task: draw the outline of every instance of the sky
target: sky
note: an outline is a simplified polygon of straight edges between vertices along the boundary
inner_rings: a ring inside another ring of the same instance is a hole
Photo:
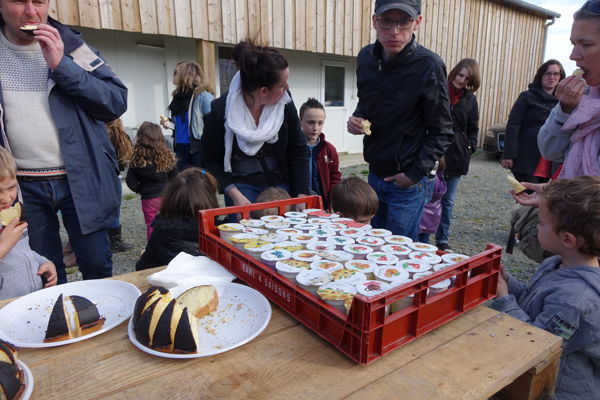
[[[561,14],[561,17],[556,19],[556,22],[548,28],[548,35],[544,60],[553,58],[559,60],[563,65],[567,74],[570,75],[576,67],[575,63],[569,58],[572,47],[569,40],[573,14],[584,4],[585,0],[527,0],[528,2]]]

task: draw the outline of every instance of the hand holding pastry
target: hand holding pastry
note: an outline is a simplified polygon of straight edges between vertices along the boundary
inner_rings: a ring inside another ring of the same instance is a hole
[[[577,106],[581,100],[587,86],[585,81],[580,74],[578,75],[573,75],[562,80],[556,87],[555,96],[559,101],[563,112],[570,114]]]
[[[348,118],[347,125],[347,131],[352,134],[355,135],[362,135],[366,133],[363,125],[363,121],[367,121],[362,118],[352,116]],[[370,128],[370,123],[369,126]]]

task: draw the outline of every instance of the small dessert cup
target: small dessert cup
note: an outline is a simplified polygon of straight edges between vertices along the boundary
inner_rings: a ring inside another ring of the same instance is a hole
[[[284,250],[275,250],[271,249],[273,250],[268,250],[264,252],[260,255],[262,262],[270,268],[275,270],[275,266],[278,261],[288,260],[291,259],[291,252]]]
[[[335,236],[326,238],[327,243],[331,243],[335,244],[337,250],[339,250],[343,248],[343,246],[356,243],[355,242],[354,238],[339,236]]]
[[[354,259],[360,259],[362,260],[366,259],[367,255],[373,252],[373,248],[369,246],[356,243],[358,244],[352,244],[343,246],[343,251],[352,254]]]
[[[334,282],[340,282],[347,283],[353,285],[357,285],[367,280],[367,278],[364,273],[354,269],[342,268],[331,272],[331,275]]]
[[[429,252],[433,253],[437,252],[438,248],[437,247],[430,244],[418,242],[411,242],[413,243],[409,243],[406,245],[414,251],[423,252]]]
[[[292,252],[292,253],[296,251],[302,250],[306,247],[302,244],[290,241],[285,241],[283,242],[275,243],[273,247],[274,250],[280,249]]]
[[[391,235],[385,237],[386,242],[391,243],[389,244],[407,245],[413,242],[414,241],[410,238],[405,236],[399,235]]]
[[[398,257],[392,254],[387,253],[380,251],[378,252],[373,252],[367,255],[367,260],[372,261],[378,264],[383,265],[393,265],[397,264],[399,260]]]
[[[408,258],[408,255],[413,251],[406,246],[398,244],[388,244],[381,246],[380,250],[386,253],[395,255],[400,259],[404,259]]]
[[[310,268],[316,270],[322,270],[327,272],[331,274],[334,271],[338,270],[343,269],[343,265],[341,263],[333,261],[328,260],[324,260],[320,260],[314,261],[310,263]]]
[[[353,259],[353,255],[347,252],[340,250],[327,250],[319,252],[319,255],[324,259],[325,259],[342,263],[344,263]]]
[[[344,307],[344,303],[348,298],[352,298],[357,292],[356,287],[350,284],[335,282],[334,282],[323,285],[317,289],[317,295],[324,301],[344,313],[347,313]]]
[[[408,272],[411,277],[416,273],[428,271],[432,269],[432,266],[429,264],[419,260],[409,259],[400,261],[398,265],[399,268],[402,268]]]
[[[398,266],[392,266],[382,265],[374,270],[374,275],[376,279],[386,283],[390,283],[399,279],[406,280],[409,278],[409,272]]]
[[[231,236],[238,233],[243,233],[244,226],[240,224],[236,223],[226,223],[224,224],[220,224],[217,228],[219,232],[220,238],[225,241],[230,242]]]
[[[255,241],[248,243],[244,244],[244,251],[251,256],[259,261],[262,261],[260,255],[264,252],[273,249],[273,243],[263,241]]]
[[[310,262],[316,261],[321,259],[321,257],[318,252],[307,250],[300,250],[292,253],[292,258],[296,260]]]
[[[361,244],[369,246],[375,251],[379,251],[381,247],[382,246],[386,244],[385,240],[383,238],[371,236],[365,236],[361,237],[355,239],[357,244]]]
[[[336,245],[332,243],[324,241],[312,241],[306,244],[306,248],[309,250],[320,252],[321,251],[330,250],[334,250],[336,249]]]
[[[345,263],[345,268],[349,269],[353,269],[364,273],[369,281],[374,279],[374,273],[375,269],[379,267],[376,263],[371,261],[365,260],[350,260]]]
[[[276,271],[281,275],[290,280],[295,281],[296,277],[301,271],[310,269],[310,264],[307,262],[290,259],[288,260],[276,261],[275,267]]]
[[[254,234],[248,233],[238,233],[231,236],[230,241],[234,246],[235,247],[241,250],[243,250],[244,245],[253,241],[258,241],[258,236]]]
[[[411,259],[422,261],[432,265],[437,264],[442,262],[442,257],[441,257],[436,254],[431,252],[418,251],[414,251],[408,254],[408,258]]]
[[[327,271],[319,270],[303,270],[296,275],[296,282],[304,289],[313,294],[316,294],[318,288],[332,281],[332,277]]]

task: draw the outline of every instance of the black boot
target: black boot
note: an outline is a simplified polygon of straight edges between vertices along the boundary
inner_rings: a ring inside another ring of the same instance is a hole
[[[122,241],[121,232],[121,225],[117,228],[109,228],[110,249],[112,253],[124,252],[132,249],[133,245]]]

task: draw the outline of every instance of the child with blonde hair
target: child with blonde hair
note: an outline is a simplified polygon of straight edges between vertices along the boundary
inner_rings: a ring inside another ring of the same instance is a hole
[[[33,292],[42,288],[57,285],[57,273],[53,263],[30,248],[27,224],[16,217],[0,225],[0,300],[23,295]],[[18,192],[18,187],[16,175],[16,163],[11,154],[4,148],[0,146],[0,210],[6,210],[12,207],[17,200]]]
[[[166,187],[159,213],[154,222],[154,229],[145,250],[140,259],[136,264],[136,271],[166,265],[180,252],[185,252],[194,256],[201,255],[198,244],[198,210],[218,208],[217,194],[218,184],[216,178],[206,171],[198,168],[188,168],[179,173]]]
[[[527,285],[522,283],[504,271],[498,280],[497,297],[492,304],[494,308],[563,338],[563,350],[555,390],[556,399],[585,399],[594,397],[593,393],[600,393],[600,285],[600,271],[598,258],[600,254],[600,177],[581,176],[576,178],[557,180],[545,186],[541,193],[539,209],[538,239],[543,248],[556,255],[544,260]]]
[[[176,175],[176,162],[173,153],[166,147],[160,127],[156,124],[149,122],[144,122],[139,128],[137,133],[130,165],[126,179],[127,186],[133,191],[140,194],[145,223],[147,227],[147,238],[149,241],[152,231],[152,223],[161,206],[161,195],[168,182]]]

